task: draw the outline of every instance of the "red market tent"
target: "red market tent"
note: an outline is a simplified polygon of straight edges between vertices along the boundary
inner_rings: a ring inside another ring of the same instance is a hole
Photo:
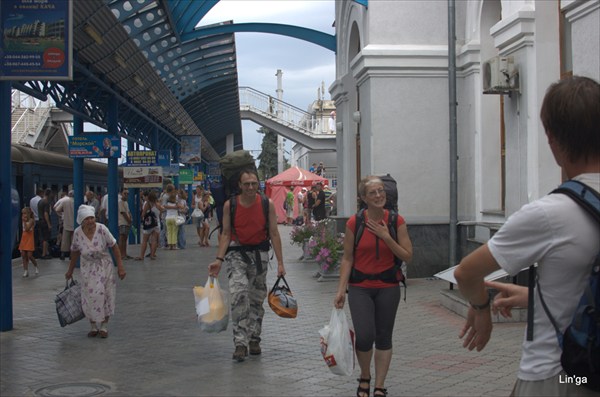
[[[324,185],[328,184],[328,180],[324,178],[299,167],[295,166],[290,168],[266,181],[266,195],[274,202],[278,223],[283,223],[287,219],[283,205],[285,198],[290,186],[294,187],[294,204],[293,217],[296,218],[299,214],[297,200],[297,195],[301,190],[303,186],[310,190],[310,187],[318,182],[322,182]]]

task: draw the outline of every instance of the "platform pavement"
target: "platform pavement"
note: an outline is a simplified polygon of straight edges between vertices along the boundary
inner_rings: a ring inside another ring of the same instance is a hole
[[[317,264],[298,261],[302,249],[289,243],[289,227],[280,226],[288,281],[299,302],[299,316],[295,319],[283,319],[276,316],[265,303],[262,356],[252,356],[242,363],[231,361],[233,351],[231,327],[219,334],[206,334],[199,331],[196,322],[192,289],[193,285],[204,285],[207,277],[207,265],[215,256],[214,235],[211,248],[197,246],[192,225],[186,225],[187,249],[174,251],[159,250],[157,260],[125,261],[127,279],[118,282],[116,312],[109,325],[110,336],[106,339],[86,337],[89,324],[84,320],[64,328],[58,325],[53,298],[64,286],[64,274],[68,262],[57,259],[40,261],[41,275],[23,279],[19,260],[13,261],[13,291],[14,329],[0,334],[1,396],[354,396],[357,384],[358,366],[350,378],[330,374],[320,354],[318,330],[328,322],[337,283],[330,281],[319,282],[313,277]],[[515,379],[524,324],[495,324],[491,342],[482,353],[470,352],[462,348],[457,335],[463,323],[462,318],[440,306],[440,290],[448,286],[445,282],[429,279],[410,279],[407,301],[400,304],[394,336],[394,354],[386,385],[391,396],[508,396]],[[269,284],[274,283],[275,271],[271,266],[268,277]],[[129,246],[129,255],[137,255],[139,246]],[[218,279],[227,287],[223,271]]]

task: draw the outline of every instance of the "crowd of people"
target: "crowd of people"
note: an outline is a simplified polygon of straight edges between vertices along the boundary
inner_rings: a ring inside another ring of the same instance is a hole
[[[503,269],[513,276],[535,262],[538,268],[536,307],[540,307],[542,286],[550,307],[556,308],[559,327],[565,329],[572,317],[598,251],[599,231],[593,220],[566,195],[552,194],[530,203],[515,212],[488,242],[461,260],[455,274],[460,290],[470,305],[466,322],[459,335],[465,348],[480,351],[486,347],[492,332],[491,310],[509,316],[513,306],[527,307],[529,290],[516,285],[483,281],[488,274]],[[346,222],[339,282],[332,306],[342,309],[347,297],[356,337],[354,347],[360,370],[356,397],[371,396],[372,366],[374,370],[373,396],[387,396],[385,382],[392,360],[392,338],[400,295],[398,261],[411,262],[413,249],[404,217],[386,208],[386,190],[380,177],[368,176],[359,183],[358,195],[367,207],[358,214]],[[256,169],[245,169],[239,173],[239,194],[225,202],[216,257],[208,266],[209,275],[217,278],[224,264],[229,283],[234,349],[232,359],[241,363],[247,356],[261,354],[261,336],[270,248],[274,250],[278,277],[286,274],[274,203],[260,194]],[[119,243],[98,219],[98,205],[91,196],[77,211],[78,226],[74,231],[67,213],[73,214],[71,191],[53,207],[63,215],[61,251],[70,251],[70,262],[65,278],[71,278],[78,258],[81,262],[83,310],[91,325],[88,336],[108,337],[108,319],[114,314],[116,277],[124,279],[126,274],[123,264],[127,247],[121,245],[121,236],[129,234],[131,219],[125,189],[121,192],[119,210]],[[541,118],[551,151],[567,177],[582,182],[595,191],[600,190],[600,145],[598,131],[600,124],[600,85],[589,78],[572,77],[551,85],[542,103]],[[155,258],[158,244],[172,250],[181,246],[177,217],[196,212],[194,223],[201,247],[208,245],[206,222],[211,218],[211,194],[199,187],[194,195],[192,212],[187,206],[187,194],[169,184],[159,196],[153,190],[145,194],[141,212],[144,235],[139,260],[143,259],[149,242],[151,259]],[[559,381],[566,374],[561,366],[561,349],[553,326],[543,310],[535,310],[533,339],[524,341],[522,357],[513,395],[597,395],[578,384]],[[30,261],[38,274],[38,265],[32,254],[35,225],[39,222],[43,259],[48,255],[51,191],[39,192],[31,206],[22,210],[23,235],[20,246],[26,278]],[[319,183],[309,191],[304,187],[297,197],[307,220],[323,220],[327,215],[327,187]],[[493,300],[487,292],[488,286],[500,291]],[[293,209],[293,194],[291,188],[286,200],[292,195],[287,207]]]

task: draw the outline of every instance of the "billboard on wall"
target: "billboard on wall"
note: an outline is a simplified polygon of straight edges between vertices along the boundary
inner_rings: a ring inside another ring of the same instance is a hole
[[[72,80],[72,39],[73,33],[72,0],[0,0],[0,80]]]
[[[128,150],[126,158],[126,164],[129,166],[150,166],[157,165],[157,151],[146,150],[142,151],[138,151]]]
[[[121,139],[119,136],[107,135],[77,135],[77,136],[68,136],[69,152],[69,158],[121,158]]]
[[[182,136],[181,139],[180,162],[187,164],[201,163],[201,136]]]
[[[129,188],[162,188],[163,180],[162,167],[158,166],[131,166],[127,167],[123,167],[123,186]]]

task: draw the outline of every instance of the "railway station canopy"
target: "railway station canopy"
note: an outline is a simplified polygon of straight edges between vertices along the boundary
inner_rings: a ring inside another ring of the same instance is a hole
[[[215,161],[226,153],[228,135],[233,137],[233,150],[243,149],[235,39],[234,32],[259,32],[285,35],[307,41],[335,51],[335,36],[297,26],[263,23],[234,24],[232,20],[201,27],[197,27],[204,16],[217,4],[219,0],[73,0],[73,46],[74,64],[72,81],[35,81],[13,82],[13,87],[42,100],[52,98],[58,107],[107,130],[109,109],[117,109],[120,135],[128,140],[153,149],[171,149],[174,153],[182,135],[202,136],[202,158],[207,161]]]
[[[202,155],[207,161],[216,160],[226,152],[226,135],[234,135],[234,149],[242,149],[242,136],[234,33],[199,34],[195,26],[216,1],[144,0],[75,0],[73,4],[73,45],[74,61],[73,80],[65,82],[38,81],[12,82],[14,87],[43,100],[51,97],[59,107],[103,128],[107,126],[107,110],[113,100],[118,103],[119,134],[146,147],[173,149],[182,135],[202,136]],[[159,135],[153,140],[153,133]]]

